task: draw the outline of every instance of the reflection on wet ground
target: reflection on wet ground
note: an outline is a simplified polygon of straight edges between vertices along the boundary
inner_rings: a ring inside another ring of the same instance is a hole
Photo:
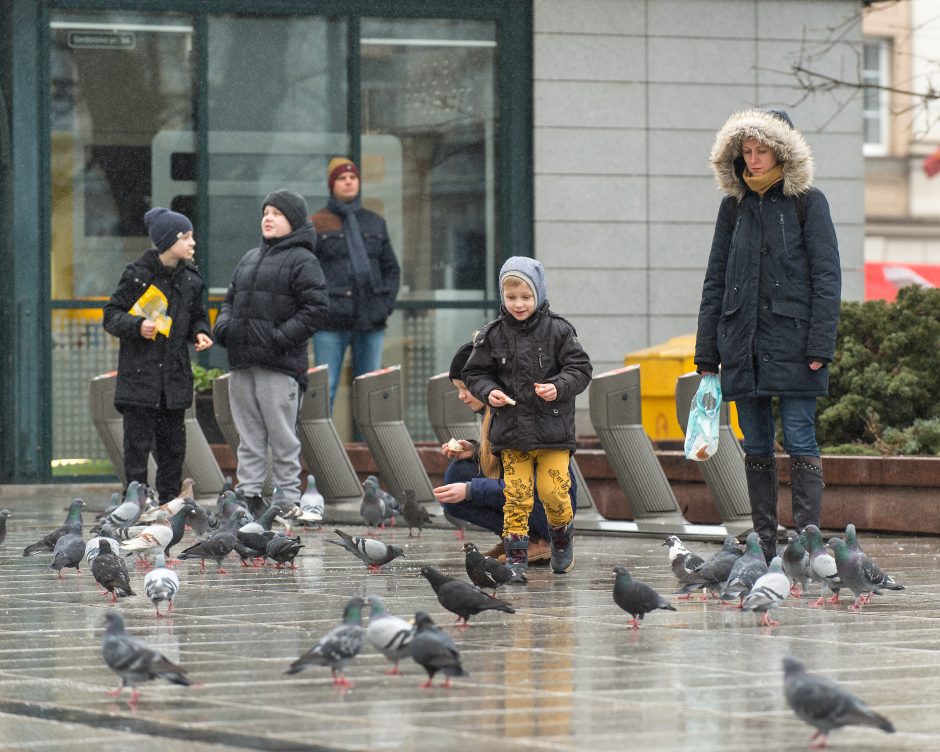
[[[231,574],[201,573],[195,561],[177,566],[182,584],[173,618],[158,620],[143,594],[118,602],[128,629],[185,667],[198,687],[186,688],[159,681],[143,685],[138,708],[128,706],[129,690],[116,700],[104,694],[119,683],[100,658],[104,616],[109,606],[87,569],[57,579],[48,554],[23,559],[22,548],[63,522],[67,498],[43,505],[10,503],[9,536],[0,548],[0,749],[5,750],[362,750],[544,749],[555,750],[805,750],[811,729],[796,719],[783,700],[781,658],[788,653],[800,657],[811,670],[837,679],[895,722],[895,735],[858,727],[834,732],[830,744],[855,750],[926,749],[940,736],[936,699],[940,694],[940,589],[936,538],[861,535],[862,545],[908,589],[876,599],[859,614],[842,605],[819,610],[790,599],[777,611],[780,627],[759,628],[758,617],[712,603],[673,601],[678,612],[653,611],[638,632],[628,629],[629,617],[612,602],[613,565],[624,564],[639,579],[668,595],[675,587],[660,540],[579,536],[575,571],[555,577],[545,567],[530,568],[529,587],[504,591],[518,613],[486,612],[472,618],[469,628],[457,628],[417,570],[427,562],[463,578],[463,555],[452,529],[429,529],[416,539],[399,527],[381,533],[382,540],[406,545],[406,555],[374,574],[340,547],[326,544],[330,531],[300,531],[305,546],[294,570],[242,569],[235,558],[225,562]],[[470,677],[455,680],[453,689],[418,689],[426,673],[409,659],[402,661],[403,676],[386,676],[386,659],[367,645],[345,672],[356,686],[348,691],[334,688],[327,667],[286,677],[285,668],[339,621],[345,601],[354,594],[381,595],[389,612],[407,618],[423,608],[455,638]],[[718,549],[714,544],[688,544],[703,555]],[[136,569],[131,584],[141,593],[144,571]],[[477,533],[481,549],[496,541]],[[104,506],[104,499],[89,499],[89,508]],[[86,538],[94,514],[85,512]]]

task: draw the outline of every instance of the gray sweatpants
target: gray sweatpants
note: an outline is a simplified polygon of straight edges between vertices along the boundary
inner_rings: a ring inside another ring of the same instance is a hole
[[[271,455],[272,480],[289,501],[298,501],[301,495],[300,484],[301,467],[300,458],[301,445],[297,429],[302,392],[297,381],[290,375],[258,367],[231,370],[229,384],[229,394],[232,414],[239,436],[237,473],[240,488],[248,495],[260,494],[266,474],[266,461],[269,448]]]

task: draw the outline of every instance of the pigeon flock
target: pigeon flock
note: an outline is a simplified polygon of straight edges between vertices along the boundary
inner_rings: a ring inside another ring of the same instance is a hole
[[[213,511],[196,504],[191,479],[185,480],[179,497],[160,506],[142,483],[130,482],[125,495],[115,494],[89,530],[93,535],[87,542],[83,535],[83,499],[72,500],[63,524],[24,548],[23,557],[47,555],[60,580],[66,570],[87,568],[112,605],[106,613],[101,657],[122,682],[112,696],[131,688],[130,706],[137,707],[140,684],[158,678],[183,686],[192,686],[186,670],[126,631],[119,607],[124,599],[142,595],[151,602],[156,619],[173,616],[176,597],[186,582],[172,566],[192,560],[204,571],[208,559],[220,575],[228,574],[222,563],[234,553],[248,570],[268,565],[296,569],[295,559],[305,547],[292,525],[320,532],[325,503],[310,475],[299,503],[287,503],[275,488],[270,507],[252,510],[228,478]],[[676,535],[667,536],[668,563],[677,584],[677,601],[689,601],[700,591],[701,602],[758,614],[760,627],[773,628],[781,623],[772,617],[787,599],[809,597],[809,607],[822,608],[839,602],[841,592],[853,594],[850,610],[859,611],[877,595],[905,589],[860,548],[854,525],[825,542],[819,529],[812,525],[792,536],[767,565],[756,532],[749,533],[743,545],[729,536],[718,551],[706,558],[690,551]],[[450,688],[452,678],[467,677],[456,641],[422,609],[408,619],[389,613],[381,597],[350,595],[339,622],[284,669],[289,676],[315,667],[329,667],[334,685],[344,689],[355,686],[344,671],[367,644],[392,664],[387,674],[399,674],[401,660],[411,658],[428,676],[420,686],[429,689],[438,673],[445,677],[440,687]],[[407,563],[406,547],[336,529],[325,539],[360,560],[371,575],[390,565],[410,569],[426,580],[441,606],[456,616],[456,626],[466,629],[471,618],[488,611],[516,614],[513,604],[496,594],[527,582],[495,558],[482,554],[471,541],[463,544],[466,579],[427,563]],[[893,733],[893,724],[835,681],[808,673],[802,662],[788,655],[783,661],[785,700],[798,717],[815,728],[814,746],[825,746],[829,732],[847,725],[867,725]],[[370,475],[364,482],[360,511],[363,527],[375,535],[401,517],[409,529],[409,538],[433,525],[434,517],[407,491],[403,504],[380,488],[378,478]],[[613,568],[612,595],[614,605],[631,616],[630,630],[639,630],[645,616],[657,610],[677,611],[675,603],[619,565]],[[0,508],[0,545],[6,538],[11,512]],[[140,582],[134,581],[137,568],[146,570]],[[175,557],[170,554],[174,545],[182,548]]]

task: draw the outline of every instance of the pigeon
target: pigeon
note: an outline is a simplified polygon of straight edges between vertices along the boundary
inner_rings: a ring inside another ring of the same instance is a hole
[[[670,565],[675,576],[680,582],[697,567],[705,562],[702,558],[688,550],[677,536],[671,535],[666,538],[663,545],[669,546],[669,555]],[[689,600],[692,596],[692,592],[680,596],[680,600]]]
[[[210,529],[218,529],[221,523],[216,516],[212,514],[200,504],[194,504],[193,511],[187,519],[187,524],[189,524],[194,534],[199,537],[203,537],[208,533]]]
[[[99,544],[99,552],[90,565],[95,580],[106,589],[101,595],[111,594],[113,604],[119,598],[136,595],[129,582],[129,576],[124,560],[112,551],[111,542],[107,539],[102,539]]]
[[[421,568],[419,575],[425,577],[433,588],[441,605],[445,608],[458,616],[457,623],[467,626],[470,616],[476,615],[485,610],[496,610],[512,614],[516,610],[507,602],[488,595],[469,583],[446,576],[434,567],[429,565]]]
[[[865,567],[867,557],[862,551],[852,552],[845,541],[837,537],[832,537],[828,544],[834,555],[839,580],[843,587],[851,589],[856,597],[849,609],[860,610],[867,601],[866,596],[885,589],[900,590],[905,589],[892,580],[890,584],[885,584],[884,574],[878,579],[872,579],[875,570],[871,566]]]
[[[731,601],[737,598],[744,598],[758,578],[769,570],[761,548],[760,538],[758,533],[752,531],[746,538],[746,548],[744,554],[735,561],[726,581],[723,585],[718,597],[723,601]]]
[[[487,589],[492,588],[495,596],[497,588],[512,581],[514,577],[520,578],[524,584],[527,580],[524,572],[515,572],[510,567],[494,558],[481,554],[472,542],[466,542],[463,547],[465,554],[465,565],[468,576],[473,584],[478,587]]]
[[[90,566],[98,555],[101,541],[108,540],[110,552],[123,556],[123,558],[133,558],[134,554],[131,552],[123,552],[118,548],[119,541],[111,537],[99,535],[92,538],[85,544],[85,549],[84,558],[88,565]]]
[[[799,718],[816,729],[810,740],[817,740],[813,747],[820,748],[825,746],[828,735],[832,730],[850,725],[862,725],[873,726],[889,733],[895,732],[893,724],[885,717],[869,708],[860,698],[828,678],[807,673],[804,664],[791,655],[783,658],[784,674],[784,689],[787,702]]]
[[[123,550],[136,552],[139,556],[152,555],[164,552],[166,547],[171,543],[173,536],[173,531],[166,512],[161,508],[158,512],[154,523],[145,527],[134,537],[120,544]]]
[[[767,572],[758,578],[742,601],[742,610],[762,613],[761,626],[776,626],[780,623],[770,617],[770,611],[777,608],[782,601],[790,594],[790,580],[784,571],[784,566],[782,558],[778,556],[773,558]]]
[[[459,540],[465,540],[465,532],[469,526],[468,522],[454,516],[448,512],[445,505],[444,511],[443,509],[445,519],[455,528],[455,537]]]
[[[3,543],[7,535],[7,519],[12,516],[8,509],[0,509],[0,544]]]
[[[322,521],[325,507],[325,501],[323,496],[317,489],[315,479],[312,474],[308,474],[306,489],[300,499],[300,505],[302,513],[298,519],[303,522],[317,524]]]
[[[791,582],[791,595],[798,597],[806,591],[810,578],[810,557],[803,544],[806,535],[801,534],[789,537],[787,545],[784,550],[782,557],[783,570]]]
[[[261,533],[252,533],[244,534],[238,531],[236,544],[234,550],[239,557],[243,567],[257,567],[264,566],[267,556],[267,544],[276,537],[287,537],[280,533],[273,531],[265,531]],[[251,545],[243,541],[250,540]]]
[[[208,537],[198,541],[181,552],[178,559],[183,560],[197,558],[201,560],[201,569],[205,570],[205,558],[215,559],[219,574],[227,574],[227,570],[222,567],[222,561],[235,547],[237,540],[237,528],[248,520],[246,511],[238,508],[220,529]]]
[[[255,519],[254,515],[250,512],[247,505],[238,499],[236,492],[230,490],[222,492],[217,501],[217,515],[219,519],[223,521],[227,520],[239,509],[245,512],[248,521]]]
[[[883,572],[879,566],[863,551],[858,543],[854,524],[849,523],[846,527],[846,543],[850,551],[857,552],[863,556],[863,568],[867,578],[873,582],[880,583],[879,588],[867,595],[865,602],[870,602],[875,593],[880,594],[880,589],[903,590],[903,586],[898,585],[892,577]]]
[[[243,533],[248,534],[260,534],[271,530],[273,524],[279,513],[280,509],[278,506],[272,504],[263,512],[259,518],[252,520],[241,526],[238,530],[239,534]],[[243,540],[246,544],[248,542]]]
[[[669,601],[663,597],[647,584],[632,579],[626,567],[617,565],[612,571],[616,575],[613,588],[613,599],[618,606],[632,616],[631,627],[635,630],[640,629],[640,623],[646,614],[654,610],[660,609],[676,611]]]
[[[285,536],[276,536],[267,543],[265,550],[266,557],[271,559],[276,562],[276,568],[280,569],[282,565],[286,563],[290,565],[290,569],[294,570],[298,568],[294,563],[294,559],[299,554],[300,549],[304,547],[299,536],[293,538]]]
[[[386,499],[395,499],[380,489],[377,477],[369,475],[363,483],[363,494],[360,506],[360,514],[368,527],[384,528],[386,520],[394,525],[395,515]]]
[[[182,481],[182,488],[180,495],[164,504],[158,506],[141,514],[138,520],[141,523],[149,523],[155,521],[160,510],[165,512],[168,518],[172,517],[181,510],[186,501],[195,502],[193,490],[194,484],[193,478],[187,478]]]
[[[41,552],[52,552],[58,539],[67,534],[73,534],[82,535],[82,527],[81,510],[85,505],[83,499],[76,498],[71,502],[64,524],[36,542],[25,547],[23,553],[24,557],[31,556]]]
[[[721,549],[686,576],[680,580],[679,594],[689,594],[698,589],[704,589],[702,600],[707,600],[707,590],[716,590],[726,581],[735,561],[744,554],[738,547],[737,542],[733,536],[726,536]]]
[[[58,571],[58,578],[62,579],[62,568],[72,568],[76,569],[77,574],[81,574],[80,565],[85,555],[85,542],[80,534],[69,533],[61,537],[56,541],[53,551],[53,556],[50,568]]]
[[[345,676],[343,672],[344,666],[358,655],[364,643],[366,631],[361,625],[362,609],[366,601],[358,595],[349,600],[345,607],[343,615],[343,623],[329,631],[309,650],[292,663],[285,673],[294,674],[314,665],[330,666],[333,677],[333,684],[348,687],[355,686]]]
[[[96,518],[99,522],[106,517],[122,503],[123,499],[121,493],[117,491],[112,493],[111,499],[108,505],[100,515]]]
[[[131,481],[128,485],[123,502],[100,521],[96,526],[92,528],[92,532],[97,534],[103,525],[107,524],[114,528],[128,527],[136,523],[142,512],[142,502],[145,495],[145,487],[137,481]]]
[[[435,674],[441,671],[445,676],[445,680],[441,687],[450,688],[450,678],[468,676],[461,664],[460,654],[453,640],[440,626],[436,625],[426,612],[418,611],[415,615],[415,635],[411,642],[410,653],[414,661],[424,668],[428,675],[427,681],[418,686],[422,688],[430,688]]]
[[[340,541],[330,540],[328,541],[345,549],[364,562],[367,566],[370,572],[378,572],[379,568],[400,556],[404,556],[404,549],[399,546],[386,544],[378,540],[351,536],[339,529],[334,529],[334,533],[340,537]]]
[[[384,655],[386,659],[394,664],[392,669],[385,673],[391,675],[399,674],[399,660],[410,655],[411,642],[415,634],[415,627],[408,622],[387,612],[380,597],[372,594],[368,599],[370,611],[369,622],[366,631],[366,639],[377,650]]]
[[[807,542],[807,548],[810,558],[810,576],[813,581],[820,583],[821,587],[820,599],[809,604],[813,607],[822,607],[826,602],[837,603],[841,586],[836,565],[835,559],[826,552],[819,528],[814,525],[807,525],[804,530]],[[834,594],[827,600],[825,594],[830,591]]]
[[[409,537],[412,537],[413,528],[418,528],[418,538],[424,526],[432,525],[432,516],[425,507],[425,506],[418,502],[415,492],[409,489],[404,491],[405,499],[402,510],[402,515],[409,528]]]
[[[121,686],[107,693],[111,696],[119,696],[125,687],[131,686],[132,692],[129,704],[135,708],[139,697],[138,684],[158,678],[180,685],[189,686],[190,682],[185,675],[185,670],[170,661],[163,655],[145,642],[132,636],[125,631],[123,618],[119,612],[110,609],[105,617],[107,628],[102,644],[102,654],[107,666],[121,678]]]
[[[179,511],[174,514],[170,520],[170,526],[172,534],[169,541],[163,550],[164,555],[168,563],[179,563],[179,559],[174,559],[171,554],[171,548],[180,542],[184,536],[187,523],[193,520],[198,514],[199,508],[194,500],[187,499]]]
[[[162,551],[156,554],[154,566],[146,575],[144,579],[144,593],[155,607],[157,619],[163,616],[159,610],[161,602],[168,602],[167,615],[173,610],[173,601],[180,587],[180,582],[178,576],[173,570],[166,567],[165,557]]]

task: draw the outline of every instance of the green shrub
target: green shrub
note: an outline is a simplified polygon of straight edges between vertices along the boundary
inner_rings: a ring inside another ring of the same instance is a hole
[[[223,373],[222,369],[218,368],[207,369],[195,363],[191,363],[191,368],[194,380],[194,392],[199,393],[211,392],[212,387],[212,382]]]
[[[830,395],[818,402],[818,441],[824,446],[866,443],[885,454],[940,454],[940,290],[912,286],[900,290],[896,301],[843,302],[834,362],[830,366]]]

